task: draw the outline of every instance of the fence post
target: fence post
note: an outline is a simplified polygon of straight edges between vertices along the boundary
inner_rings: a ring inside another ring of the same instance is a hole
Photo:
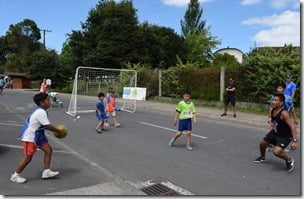
[[[225,67],[221,67],[220,78],[220,101],[224,101],[223,100],[225,85]]]
[[[162,72],[160,68],[158,71],[159,73],[158,77],[159,75],[159,97],[163,96],[162,95],[162,91],[161,88],[162,90],[161,86],[162,82],[161,81],[162,76]]]

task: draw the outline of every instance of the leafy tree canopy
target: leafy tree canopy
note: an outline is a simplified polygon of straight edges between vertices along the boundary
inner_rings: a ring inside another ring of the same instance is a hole
[[[251,85],[255,89],[252,95],[258,98],[259,101],[264,103],[268,101],[270,96],[274,93],[278,83],[285,82],[286,75],[290,74],[294,75],[294,78],[299,89],[300,86],[300,49],[298,48],[292,47],[292,45],[286,45],[281,48],[275,48],[267,47],[254,49],[249,53],[247,58],[244,63],[244,67],[248,70],[247,79]],[[299,99],[299,92],[297,92],[297,102]]]

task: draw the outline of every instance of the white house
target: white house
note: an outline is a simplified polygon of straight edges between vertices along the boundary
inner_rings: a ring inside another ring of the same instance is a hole
[[[234,56],[239,63],[242,63],[244,59],[245,53],[244,53],[240,50],[236,48],[232,48],[226,47],[228,48],[223,48],[218,50],[215,52],[213,53],[216,54],[224,54],[226,53],[230,55]]]

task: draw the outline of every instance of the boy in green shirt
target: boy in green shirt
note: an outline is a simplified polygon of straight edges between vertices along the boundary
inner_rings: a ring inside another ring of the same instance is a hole
[[[190,91],[184,91],[183,96],[184,100],[180,101],[177,106],[174,120],[174,124],[176,127],[178,118],[179,120],[178,131],[175,135],[169,142],[169,146],[173,146],[175,141],[181,136],[183,131],[186,131],[186,148],[191,151],[193,149],[190,144],[191,139],[192,123],[192,119],[191,121],[192,117],[195,124],[197,122],[196,113],[194,105],[194,103],[190,101],[191,93]]]

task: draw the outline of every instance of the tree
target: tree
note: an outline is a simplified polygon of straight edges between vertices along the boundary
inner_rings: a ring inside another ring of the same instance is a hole
[[[221,54],[218,53],[214,55],[214,59],[212,64],[214,68],[219,68],[224,66],[227,69],[235,69],[239,68],[241,64],[240,64],[234,56],[227,53]]]
[[[9,29],[6,33],[5,37],[7,48],[5,70],[8,71],[24,72],[28,72],[31,64],[29,58],[33,52],[41,50],[42,46],[39,40],[41,38],[39,29],[34,21],[29,19],[26,19],[20,22],[15,25],[9,25]]]
[[[186,60],[191,63],[196,63],[201,67],[208,67],[214,58],[213,55],[212,49],[213,49],[220,43],[214,38],[216,37],[211,36],[210,32],[207,30],[205,30],[201,32],[194,32],[188,35],[185,39],[186,56]]]
[[[24,19],[23,21],[18,23],[15,25],[11,25],[10,24],[9,29],[6,33],[6,35],[7,45],[10,51],[14,53],[18,53],[26,51],[33,52],[41,49],[41,44],[39,41],[41,37],[40,33],[40,29],[38,28],[36,23],[32,20],[28,19]]]
[[[126,62],[137,62],[140,58],[139,51],[141,50],[137,48],[138,36],[138,21],[135,10],[131,1],[122,0],[118,3],[112,0],[100,0],[95,9],[91,9],[88,17],[85,23],[82,24],[83,31],[86,48],[86,54],[84,59],[84,63],[86,66],[110,68],[123,68]]]
[[[177,57],[184,58],[185,51],[183,39],[170,28],[155,26],[157,25],[149,25],[148,23],[144,23],[139,26],[142,35],[140,40],[141,42],[139,47],[141,51],[139,52],[141,56],[140,62],[150,65],[153,68],[168,68],[175,65],[177,61]]]
[[[293,74],[296,81],[297,86],[300,87],[300,48],[295,48],[290,45],[286,45],[281,48],[275,48],[267,47],[254,49],[248,53],[247,59],[245,60],[244,65],[248,71],[246,75],[246,79],[248,80],[253,91],[252,91],[251,95],[261,103],[266,103],[274,92],[276,88],[278,83],[285,82],[285,78],[287,74]],[[299,101],[299,94],[296,94],[296,101]]]
[[[149,24],[146,22],[139,25],[137,17],[136,10],[133,6],[132,1],[123,0],[118,3],[112,0],[100,0],[94,9],[91,9],[86,20],[82,25],[82,30],[77,31],[75,30],[71,33],[62,51],[61,59],[65,60],[71,68],[81,65],[94,67],[113,68],[125,68],[127,63],[134,64],[140,63],[145,65],[149,65],[153,68],[167,68],[175,65],[177,56],[184,59],[185,51],[183,38],[172,29]]]
[[[63,86],[67,78],[64,73],[63,73],[59,63],[59,58],[55,50],[41,50],[43,51],[38,51],[34,52],[30,58],[31,60],[31,66],[29,74],[29,78],[32,80],[41,80],[45,78],[53,79],[52,80],[52,87],[61,86]]]
[[[201,19],[203,13],[203,9],[201,8],[198,0],[190,0],[189,4],[184,17],[184,20],[181,20],[181,24],[182,34],[185,38],[186,37],[194,32],[201,32],[205,29],[205,25],[206,21]]]
[[[202,67],[208,67],[213,58],[212,50],[220,43],[217,38],[212,36],[210,32],[210,26],[205,28],[206,21],[201,19],[204,10],[200,6],[198,0],[191,0],[188,5],[184,18],[184,21],[181,21],[182,34],[185,39],[186,53],[186,58],[188,62],[192,63],[196,62]]]
[[[4,66],[6,63],[6,57],[8,52],[6,51],[8,51],[7,44],[6,40],[4,36],[1,36],[0,39],[0,73],[4,72]]]

